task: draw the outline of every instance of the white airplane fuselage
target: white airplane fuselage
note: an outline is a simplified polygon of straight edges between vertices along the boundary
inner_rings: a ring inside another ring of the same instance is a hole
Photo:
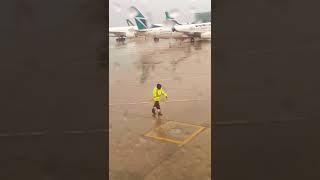
[[[204,33],[210,31],[211,33],[211,23],[199,23],[197,24],[191,24],[179,25],[175,25],[174,28],[178,31],[183,31],[192,32],[190,33],[195,32],[199,32]]]
[[[127,27],[109,27],[109,34],[111,34],[117,37],[123,37],[121,36],[128,38],[132,38],[136,37],[136,35],[135,31],[136,31],[139,29],[135,26],[129,26]]]
[[[158,28],[153,28],[147,29],[143,31],[140,31],[140,33],[153,38],[164,39],[168,39],[172,38],[177,39],[181,38],[185,38],[189,37],[179,32],[173,32],[171,27],[156,27]]]
[[[190,34],[194,33],[196,35],[195,37],[202,39],[211,39],[211,23],[197,23],[199,24],[194,24],[178,25],[174,26],[174,29],[178,32],[190,33]]]
[[[195,38],[206,39],[211,39],[211,23],[200,23],[198,24],[176,25],[174,27],[176,31],[173,31],[171,27],[160,27],[149,29],[147,29],[143,31],[141,31],[141,33],[154,38],[164,39],[168,39],[172,38],[177,39],[184,39],[193,36],[189,34],[196,33],[200,34]]]

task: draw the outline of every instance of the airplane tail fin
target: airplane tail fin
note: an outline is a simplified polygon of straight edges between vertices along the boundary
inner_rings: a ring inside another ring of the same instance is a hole
[[[136,13],[134,18],[138,28],[138,30],[143,30],[148,29],[147,20],[145,17],[136,7],[132,6],[131,9]]]
[[[129,27],[130,26],[134,26],[134,24],[128,19],[126,19],[126,21]]]
[[[166,20],[173,20],[174,18],[170,16],[169,12],[166,11],[165,13],[166,17]]]
[[[181,23],[180,23],[172,17],[170,16],[169,12],[166,11],[165,13],[166,17],[166,20],[169,21],[173,22],[175,25],[181,25]]]

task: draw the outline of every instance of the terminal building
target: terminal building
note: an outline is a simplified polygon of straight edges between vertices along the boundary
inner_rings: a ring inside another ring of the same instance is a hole
[[[204,12],[194,13],[194,20],[196,20],[192,23],[203,23],[210,22],[214,25],[215,25],[215,21],[216,13],[215,9],[211,12],[212,11]]]
[[[212,22],[211,21],[211,11],[207,12],[203,12],[195,13],[194,16],[195,22],[200,23]]]

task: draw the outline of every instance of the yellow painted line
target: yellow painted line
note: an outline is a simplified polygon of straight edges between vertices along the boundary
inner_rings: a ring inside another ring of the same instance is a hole
[[[167,138],[158,137],[158,136],[145,135],[145,136],[153,138],[158,140],[170,142],[177,144],[179,144],[179,145],[183,143],[183,141],[178,141]]]
[[[170,142],[174,143],[179,145],[179,147],[187,143],[193,139],[196,136],[203,130],[207,127],[185,123],[174,121],[167,121],[166,123],[161,125],[162,126],[170,123],[170,122],[174,124],[179,124],[191,127],[195,127],[199,128],[198,130],[191,135],[186,139],[183,141],[179,141],[168,138],[167,138],[156,136],[151,135],[154,129],[152,129],[145,133],[144,136],[152,138],[163,141]]]
[[[150,135],[148,134],[150,134],[155,130],[158,128],[152,128],[152,129],[148,131],[143,135],[145,136],[149,136],[150,138]],[[162,125],[161,124],[161,126],[162,126]]]
[[[152,129],[148,131],[143,135],[146,136],[150,137],[149,133],[150,134],[157,128],[152,128]]]
[[[204,127],[202,127],[199,129],[194,133],[190,136],[181,144],[178,146],[181,146],[189,142],[190,141],[196,136],[203,130],[206,128]]]
[[[169,121],[166,123],[172,122],[176,124],[181,124],[182,125],[194,127],[203,128],[203,126],[197,125],[186,123],[175,121]]]
[[[143,135],[145,136],[149,136],[149,135],[152,131],[152,130],[147,132]]]

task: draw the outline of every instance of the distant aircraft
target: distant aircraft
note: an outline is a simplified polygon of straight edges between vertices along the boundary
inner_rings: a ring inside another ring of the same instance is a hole
[[[202,39],[204,40],[211,39],[211,22],[205,23],[200,23],[186,24],[182,24],[178,22],[173,18],[170,16],[168,12],[165,12],[166,18],[166,20],[173,22],[173,25],[172,30],[175,32],[179,32],[184,34],[190,37],[192,42],[196,38]]]
[[[118,42],[123,42],[127,39],[125,38],[133,38],[137,36],[135,32],[138,30],[137,26],[133,26],[135,25],[128,19],[126,21],[128,25],[127,27],[109,27],[109,37],[117,37],[116,40]]]
[[[153,37],[155,42],[158,42],[160,38],[161,39],[168,39],[172,38],[174,39],[181,40],[190,39],[193,43],[196,38],[199,39],[211,39],[211,23],[186,24],[184,25],[178,22],[173,18],[170,16],[168,12],[165,12],[166,18],[166,20],[172,21],[174,23],[172,27],[167,27],[149,28],[147,24],[147,20],[143,14],[135,7],[130,7],[133,9],[137,12],[135,18],[134,18],[136,22],[138,29],[137,33]]]
[[[137,34],[147,36],[149,36],[153,38],[155,42],[158,42],[160,38],[161,39],[171,39],[169,38],[179,39],[188,38],[188,36],[187,36],[182,33],[173,32],[171,27],[166,26],[150,28],[148,25],[148,23],[146,17],[135,7],[131,7],[135,12],[136,10],[136,15],[134,18],[138,28],[137,33]]]
[[[118,42],[124,42],[127,38],[130,39],[134,38],[138,36],[137,31],[138,33],[138,27],[133,24],[129,19],[126,19],[126,21],[128,25],[127,27],[109,27],[109,37],[117,37],[116,40]],[[164,26],[161,24],[151,24],[150,29],[162,27]]]
[[[211,39],[211,22],[208,23],[188,24],[186,25],[177,25],[173,26],[172,30],[175,32],[179,32],[184,34],[190,37],[192,42],[196,38],[198,38],[202,40],[207,40]]]

